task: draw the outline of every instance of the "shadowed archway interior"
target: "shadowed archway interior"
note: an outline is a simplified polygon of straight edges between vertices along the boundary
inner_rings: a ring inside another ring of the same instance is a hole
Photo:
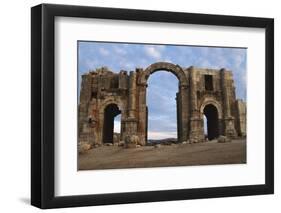
[[[113,143],[114,127],[114,118],[121,113],[121,112],[116,104],[110,104],[105,108],[104,113],[104,117],[103,134],[103,143]]]
[[[217,138],[219,136],[218,121],[218,113],[217,109],[214,105],[210,104],[206,105],[203,112],[206,118],[207,122],[206,121],[207,127],[207,138],[210,140]]]

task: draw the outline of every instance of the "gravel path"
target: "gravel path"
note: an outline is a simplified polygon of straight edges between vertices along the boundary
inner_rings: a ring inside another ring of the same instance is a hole
[[[246,142],[245,139],[235,140],[229,143],[218,143],[214,141],[204,143],[188,144],[162,145],[158,148],[151,146],[146,146],[138,148],[126,149],[122,147],[114,146],[104,146],[92,149],[78,157],[79,170],[106,169],[128,168],[161,167],[174,166],[203,165],[226,164],[237,164],[246,163]]]

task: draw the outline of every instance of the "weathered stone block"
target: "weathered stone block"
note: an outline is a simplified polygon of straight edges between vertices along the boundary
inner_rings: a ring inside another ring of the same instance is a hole
[[[92,145],[88,143],[80,143],[78,146],[79,155],[80,154],[82,154],[86,152],[92,148]]]
[[[220,143],[224,143],[231,142],[231,139],[225,136],[221,135],[222,136],[219,136],[217,140],[219,144]]]

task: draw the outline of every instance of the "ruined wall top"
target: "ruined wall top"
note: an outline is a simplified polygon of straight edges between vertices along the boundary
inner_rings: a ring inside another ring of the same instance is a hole
[[[182,71],[186,74],[190,73],[191,68],[195,70],[196,74],[200,75],[205,74],[210,74],[214,75],[218,74],[222,71],[232,76],[232,71],[224,68],[218,69],[203,68],[191,66],[189,67],[182,67],[176,64],[174,64],[166,62],[158,62],[148,66],[147,68],[137,67],[135,68],[135,72],[139,73],[139,74],[143,73],[148,74],[152,74],[157,71],[162,71],[162,70],[174,73],[178,78],[180,74],[176,73]],[[94,76],[101,75],[109,75],[107,76],[114,75],[118,75],[122,74],[124,75],[128,75],[128,71],[124,70],[121,70],[118,72],[110,70],[108,67],[104,66],[105,67],[101,67],[94,69],[96,70],[89,70],[89,72],[82,75],[90,75]]]
[[[136,74],[137,84],[147,86],[147,81],[150,75],[155,72],[164,70],[172,73],[178,78],[180,86],[189,86],[191,73],[193,73],[193,81],[198,85],[197,89],[202,91],[205,87],[204,80],[204,75],[210,75],[214,84],[214,90],[220,90],[220,79],[222,78],[221,74],[223,71],[223,75],[226,80],[229,81],[229,86],[234,86],[233,76],[231,71],[224,69],[218,69],[200,68],[192,66],[188,67],[182,67],[176,64],[165,62],[158,62],[150,65],[146,68],[142,68],[138,67],[134,71],[130,71],[122,70],[118,72],[115,72],[106,67],[102,67],[92,70],[87,73],[83,75],[83,77],[88,76],[93,79],[92,82],[93,87],[105,89],[120,89],[125,90],[129,88],[129,83],[130,75],[134,73]]]

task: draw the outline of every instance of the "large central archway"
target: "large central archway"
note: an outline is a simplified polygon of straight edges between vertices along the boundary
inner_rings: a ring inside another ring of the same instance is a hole
[[[181,86],[187,86],[188,84],[188,82],[185,74],[182,68],[178,65],[166,62],[158,62],[153,64],[152,64],[145,69],[142,73],[140,78],[139,81],[140,84],[147,84],[147,80],[150,75],[155,72],[160,70],[164,70],[172,73],[177,76],[177,77],[179,80]]]
[[[150,75],[148,79],[147,94],[147,109],[148,115],[147,124],[148,128],[147,135],[148,141],[160,141],[164,139],[168,139],[171,141],[177,141],[178,137],[178,119],[180,115],[177,112],[177,102],[178,86],[179,82],[177,77],[169,72],[164,70],[160,70]]]
[[[177,114],[182,116],[178,116],[178,142],[182,142],[187,140],[188,134],[188,114],[189,110],[188,105],[188,81],[186,76],[183,70],[180,66],[170,63],[166,62],[160,62],[152,64],[140,73],[140,77],[138,79],[138,84],[140,89],[139,94],[139,107],[140,105],[139,114],[139,118],[144,118],[139,121],[139,128],[140,132],[144,132],[146,134],[140,136],[140,140],[146,143],[147,141],[147,102],[146,98],[147,82],[150,75],[155,72],[160,71],[167,71],[172,73],[178,78],[179,82],[179,88],[177,96]]]

